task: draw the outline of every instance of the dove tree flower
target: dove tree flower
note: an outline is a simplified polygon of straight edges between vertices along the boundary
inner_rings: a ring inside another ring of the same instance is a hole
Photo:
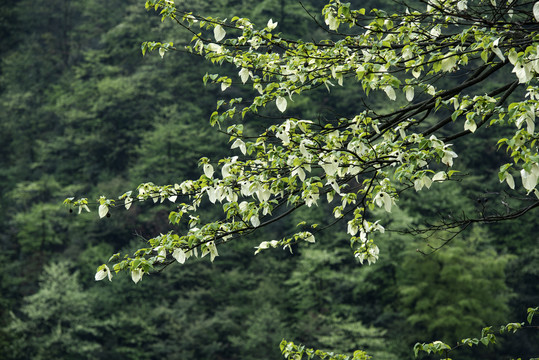
[[[99,267],[98,270],[95,275],[95,280],[98,281],[102,280],[107,277],[109,281],[112,281],[112,274],[108,266],[107,265],[103,265]]]
[[[144,201],[162,202],[167,199],[179,205],[168,215],[172,230],[149,239],[147,248],[140,249],[132,256],[113,256],[114,272],[129,271],[135,283],[154,268],[175,261],[183,264],[189,257],[209,254],[212,262],[218,255],[217,247],[278,221],[302,207],[328,206],[332,214],[331,221],[344,219],[355,255],[361,262],[374,263],[380,255],[375,236],[385,230],[373,214],[375,208],[390,212],[399,205],[399,195],[405,190],[425,191],[457,176],[458,161],[467,155],[456,150],[452,144],[462,138],[499,128],[505,135],[498,140],[499,151],[508,153],[509,162],[500,164],[499,179],[507,190],[519,192],[529,200],[526,206],[509,213],[455,221],[457,227],[470,222],[489,222],[514,218],[538,207],[539,158],[535,120],[538,107],[539,41],[539,6],[533,2],[465,0],[426,0],[415,6],[392,13],[377,9],[352,8],[350,4],[332,0],[321,10],[324,21],[318,22],[331,38],[317,42],[286,38],[279,30],[279,24],[271,19],[261,27],[242,17],[220,20],[182,10],[171,1],[148,0],[145,7],[158,10],[165,20],[171,20],[195,36],[183,48],[215,64],[227,63],[236,68],[230,75],[207,74],[202,80],[206,84],[216,84],[224,91],[232,86],[252,88],[252,98],[244,99],[223,95],[210,118],[210,124],[226,131],[230,137],[232,156],[221,159],[201,158],[201,178],[164,185],[146,183],[118,197],[126,203]],[[340,86],[356,86],[364,95],[365,101],[374,96],[387,98],[385,110],[376,112],[371,107],[358,108],[354,115],[337,117],[322,122],[317,119],[305,119],[294,111],[295,100],[317,88],[330,90]],[[265,107],[283,120],[269,125],[254,138],[245,136],[242,119],[252,117]],[[265,239],[256,249],[256,253],[271,248],[289,248],[293,242],[315,242],[317,224],[311,224],[313,232],[302,231],[277,239]],[[181,45],[171,43],[146,42],[141,45],[143,54],[152,51],[168,56]],[[223,215],[218,220],[201,218],[199,211],[204,198],[222,209]],[[97,203],[99,217],[109,216],[116,207],[115,201],[103,196]],[[88,200],[68,198],[64,203],[88,211]],[[488,88],[481,85],[495,75],[500,80]],[[103,266],[95,277],[101,279],[110,274]],[[439,82],[450,74],[459,81]],[[178,233],[180,223],[186,230]]]

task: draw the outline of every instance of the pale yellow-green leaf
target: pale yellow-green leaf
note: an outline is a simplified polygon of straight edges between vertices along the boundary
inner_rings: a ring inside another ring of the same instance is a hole
[[[515,188],[515,184],[514,179],[512,175],[508,173],[505,173],[504,178],[504,179],[507,183],[510,188],[513,189]],[[503,181],[502,179],[501,181]]]
[[[424,177],[423,175],[422,181],[424,185],[428,190],[431,187],[432,181],[429,177],[425,175]]]
[[[327,25],[328,25],[330,30],[337,30],[339,26],[339,22],[338,19],[335,18],[332,13],[329,13],[326,17],[325,21]]]
[[[527,127],[527,132],[531,134],[534,134],[535,130],[535,121],[531,117],[527,117],[526,119]]]
[[[458,59],[456,56],[453,55],[449,56],[449,55],[441,61],[441,65],[442,71],[447,72],[454,70],[454,68],[456,64]]]
[[[511,64],[514,65],[515,65],[518,59],[518,55],[517,51],[513,48],[509,50],[508,54],[508,58]]]
[[[330,203],[333,201],[334,195],[332,192],[328,192],[326,195],[327,198],[327,202]]]
[[[501,61],[505,61],[505,57],[503,53],[499,47],[499,44],[500,38],[497,38],[492,44],[492,50]]]

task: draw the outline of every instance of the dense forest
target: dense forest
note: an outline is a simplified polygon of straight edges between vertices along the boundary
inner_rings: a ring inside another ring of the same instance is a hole
[[[151,236],[169,231],[168,204],[136,204],[128,211],[114,211],[109,218],[98,219],[94,212],[78,215],[61,204],[66,197],[88,196],[94,202],[103,194],[119,194],[144,182],[173,183],[201,176],[200,157],[223,158],[231,153],[228,135],[208,123],[222,90],[220,84],[202,84],[205,73],[237,71],[228,65],[217,66],[177,47],[162,57],[156,54],[142,56],[141,44],[146,41],[168,41],[187,45],[193,36],[171,22],[162,22],[159,14],[145,9],[144,2],[131,0],[48,1],[8,0],[0,9],[0,167],[0,228],[0,359],[280,359],[279,343],[284,339],[323,350],[350,353],[360,348],[376,359],[414,358],[414,343],[441,340],[452,344],[463,338],[479,337],[483,327],[525,321],[527,308],[539,305],[539,221],[533,211],[510,221],[472,225],[436,251],[430,251],[454,234],[445,232],[419,234],[406,229],[437,221],[437,215],[456,208],[469,215],[489,211],[491,204],[507,201],[496,174],[508,155],[497,147],[498,133],[485,131],[453,142],[456,149],[473,149],[468,156],[454,159],[459,172],[469,175],[455,182],[445,182],[425,192],[407,192],[390,214],[376,209],[388,229],[380,238],[380,258],[374,265],[360,264],[351,253],[346,230],[333,226],[317,234],[316,244],[292,246],[292,251],[269,250],[253,256],[259,241],[282,237],[307,218],[321,222],[332,212],[328,205],[300,209],[283,222],[221,248],[215,262],[197,259],[153,273],[135,285],[128,274],[118,274],[112,283],[94,281],[95,269],[117,251],[128,252],[141,247]],[[324,1],[265,0],[255,3],[238,0],[197,1],[189,6],[192,11],[225,18],[242,15],[263,26],[271,18],[287,36],[309,40],[327,37],[320,14]],[[362,93],[351,84],[326,90],[323,86],[293,103],[293,112],[310,119],[352,115],[362,104]],[[457,358],[531,358],[539,356],[539,335],[536,329],[524,329],[514,334],[502,335],[495,346],[459,350]],[[281,116],[276,108],[245,118],[246,131],[256,133]],[[239,81],[229,91],[231,97],[248,97],[251,90]],[[366,1],[361,7],[395,7],[392,1]],[[382,110],[387,102],[385,95],[373,95],[373,105]],[[488,80],[494,88],[508,74],[498,74]],[[207,214],[218,213],[209,201],[201,206]],[[459,82],[458,76],[442,81]]]

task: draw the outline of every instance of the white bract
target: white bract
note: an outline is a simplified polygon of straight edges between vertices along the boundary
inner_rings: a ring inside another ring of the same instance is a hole
[[[273,20],[271,19],[269,19],[267,25],[267,27],[271,30],[275,29],[278,24],[278,22],[273,22]]]
[[[98,213],[100,218],[102,218],[106,216],[108,214],[109,210],[107,205],[103,204],[101,204],[98,209]]]
[[[212,165],[210,164],[204,164],[203,167],[204,174],[209,178],[212,178],[214,173],[214,170]]]
[[[438,181],[442,181],[447,179],[447,174],[445,172],[441,171],[435,174],[432,179],[433,182]]]
[[[385,192],[381,191],[374,198],[374,202],[380,207],[384,206],[384,208],[387,212],[391,212],[391,208],[393,204],[393,201],[389,194]]]
[[[132,280],[135,284],[139,282],[141,280],[144,273],[144,271],[140,268],[139,268],[132,270],[131,273]]]
[[[387,85],[389,86],[384,87],[384,90],[389,99],[393,101],[396,100],[396,95],[395,91],[392,86]]]
[[[231,149],[239,148],[241,152],[245,155],[246,153],[246,146],[242,139],[238,139],[240,138],[236,139],[234,143],[232,144]]]
[[[214,36],[216,41],[219,42],[225,37],[226,33],[226,32],[222,26],[220,25],[216,25],[214,29]]]
[[[410,103],[414,98],[414,88],[411,86],[410,86],[406,89],[405,94],[406,98]]]
[[[441,160],[442,162],[443,163],[450,167],[453,166],[453,158],[459,157],[458,156],[454,151],[446,149],[445,150],[444,148],[443,153],[444,154]],[[451,145],[445,145],[444,147],[446,148],[450,146]]]
[[[108,277],[109,281],[112,281],[112,275],[110,270],[107,265],[102,265],[98,270],[95,275],[95,280],[98,281],[102,280],[106,277]]]
[[[521,170],[521,177],[523,186],[528,192],[529,193],[534,190],[537,184],[539,176],[539,164],[535,164],[531,167],[530,171],[528,171],[524,169]]]
[[[287,106],[287,102],[285,98],[281,96],[278,96],[276,100],[276,105],[279,110],[279,111],[283,112],[285,111]]]
[[[183,264],[187,258],[186,253],[180,248],[176,248],[173,253],[172,256],[181,264]]]
[[[245,84],[249,78],[250,77],[250,73],[248,69],[247,68],[243,68],[239,71],[239,75],[243,83]]]

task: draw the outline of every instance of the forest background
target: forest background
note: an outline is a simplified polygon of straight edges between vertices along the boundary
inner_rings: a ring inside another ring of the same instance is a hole
[[[293,253],[272,251],[253,256],[254,247],[261,241],[255,237],[226,246],[217,262],[193,261],[182,266],[174,265],[134,286],[129,277],[120,275],[114,283],[94,282],[95,268],[116,251],[137,248],[150,235],[168,230],[166,206],[141,205],[99,221],[95,215],[76,217],[60,204],[66,196],[86,194],[96,199],[103,193],[119,193],[142,182],[167,183],[200,176],[198,161],[202,156],[221,157],[229,153],[228,137],[206,125],[221,90],[217,85],[202,85],[202,77],[213,67],[188,53],[142,57],[139,44],[150,39],[188,43],[190,36],[145,9],[141,1],[92,0],[81,2],[58,0],[39,2],[7,0],[0,10],[0,168],[0,228],[0,359],[281,359],[278,343],[284,338],[318,348],[343,352],[364,349],[376,359],[412,358],[414,343],[439,339],[454,344],[460,338],[478,336],[483,326],[524,320],[527,307],[539,305],[539,249],[537,245],[538,221],[534,213],[510,222],[470,228],[443,249],[425,257],[415,249],[429,249],[424,238],[388,231],[380,244],[383,255],[374,266],[361,266],[351,255],[344,230],[332,228],[317,237],[317,244],[295,248]],[[484,132],[455,144],[456,148],[472,147],[477,149],[472,157],[458,159],[458,170],[470,174],[464,185],[449,183],[400,199],[403,205],[385,220],[396,229],[419,223],[447,209],[459,208],[468,213],[484,211],[485,201],[499,202],[502,195],[495,192],[498,167],[504,152],[496,152],[496,140]],[[270,18],[279,23],[279,30],[289,36],[318,38],[325,35],[298,2],[281,0],[247,1],[222,0],[209,2],[195,1],[192,10],[221,17],[245,16],[262,25]],[[360,91],[350,86],[315,92],[295,104],[296,110],[314,118],[361,107]],[[538,332],[521,331],[494,347],[480,350],[490,358],[533,357],[539,354]],[[286,223],[271,229],[264,235],[278,237],[308,215],[300,212]],[[325,2],[312,0],[302,3],[312,14],[319,14]],[[309,211],[309,218],[325,217],[327,209],[322,206]],[[370,1],[361,6],[391,8],[392,2]],[[258,117],[247,120],[254,129],[269,119]],[[460,351],[459,358],[475,358],[473,349]],[[236,85],[228,90],[239,96],[246,90]]]

